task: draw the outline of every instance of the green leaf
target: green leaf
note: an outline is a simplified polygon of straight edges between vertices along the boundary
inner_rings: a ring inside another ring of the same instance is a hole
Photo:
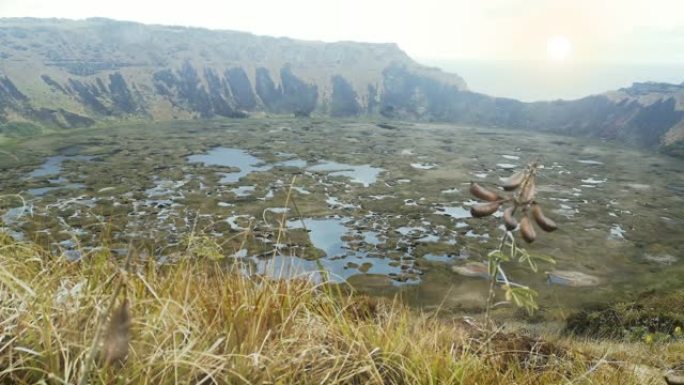
[[[521,248],[521,252],[519,257],[518,260],[519,263],[523,263],[527,262],[530,267],[532,271],[536,273],[538,270],[537,264],[535,262],[527,251]]]
[[[493,261],[489,261],[488,266],[488,273],[490,278],[495,279],[495,277],[496,277],[499,264],[498,262]]]
[[[499,250],[497,249],[493,250],[487,254],[488,259],[491,261],[491,260],[495,260],[508,261],[509,257]]]
[[[514,304],[518,307],[525,308],[530,314],[539,308],[536,300],[537,295],[538,297],[538,293],[528,287],[512,287],[508,285],[504,286],[504,288],[506,291],[505,295],[506,299]]]

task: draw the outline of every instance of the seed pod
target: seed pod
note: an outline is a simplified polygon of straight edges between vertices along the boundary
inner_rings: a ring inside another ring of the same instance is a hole
[[[551,232],[557,229],[556,223],[552,220],[544,215],[541,208],[537,203],[532,206],[532,214],[536,222],[540,228],[547,232]]]
[[[129,348],[131,337],[131,316],[129,310],[129,303],[127,299],[124,299],[121,305],[116,309],[112,313],[108,328],[104,339],[102,355],[105,362],[108,365],[120,366],[124,363],[129,352]]]
[[[493,202],[491,201],[496,201],[500,199],[498,194],[487,189],[476,183],[471,182],[470,189],[470,193],[474,196],[483,200]]]
[[[514,206],[513,206],[506,209],[503,214],[503,219],[506,229],[510,231],[514,230],[518,225],[518,222],[513,215],[515,208]]]
[[[473,205],[470,210],[472,216],[476,218],[486,217],[492,214],[497,211],[501,204],[500,202],[488,202],[490,203],[485,203]]]
[[[507,178],[503,179],[501,183],[502,188],[507,191],[512,191],[516,189],[520,186],[523,181],[525,177],[525,173],[522,171],[518,171]]]
[[[527,243],[533,243],[536,238],[536,233],[528,216],[524,216],[520,222],[520,231],[523,238]]]

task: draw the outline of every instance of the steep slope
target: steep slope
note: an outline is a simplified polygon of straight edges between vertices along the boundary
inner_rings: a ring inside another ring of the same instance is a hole
[[[87,126],[106,119],[151,119],[158,120],[208,118],[215,116],[238,117],[266,112],[307,116],[313,113],[338,117],[372,115],[411,120],[438,121],[550,131],[571,135],[611,139],[653,148],[664,148],[684,155],[684,84],[637,83],[628,88],[576,100],[527,103],[470,92],[461,77],[417,64],[394,44],[326,43],[257,36],[247,33],[151,25],[100,19],[79,21],[48,19],[0,19],[0,134],[29,134],[45,127],[74,127]]]
[[[383,94],[383,71],[390,67],[401,68],[414,76],[432,80],[455,90],[465,88],[464,82],[457,76],[418,65],[393,44],[327,43],[297,41],[284,38],[260,37],[246,33],[175,27],[153,26],[102,19],[79,21],[31,19],[0,19],[0,80],[0,103],[1,119],[37,121],[66,127],[89,123],[93,120],[111,117],[143,116],[155,119],[224,116],[242,116],[247,112],[262,111],[308,115],[312,112],[341,116],[375,113]],[[74,113],[83,119],[74,121]]]
[[[553,132],[574,136],[590,137],[620,141],[643,147],[674,149],[679,147],[684,139],[684,84],[678,85],[659,83],[634,83],[632,86],[603,94],[589,96],[578,100],[525,103],[513,99],[497,98],[468,91],[457,91],[449,90],[443,93],[438,103],[431,103],[429,110],[432,119],[478,125],[508,127]],[[406,100],[400,105],[403,117],[410,116],[411,102]]]

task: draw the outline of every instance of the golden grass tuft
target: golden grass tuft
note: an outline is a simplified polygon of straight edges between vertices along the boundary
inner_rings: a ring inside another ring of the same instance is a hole
[[[581,354],[569,340],[543,341],[529,337],[487,333],[458,319],[421,313],[394,302],[353,295],[335,286],[320,285],[304,280],[278,280],[245,276],[213,261],[184,259],[164,265],[134,259],[126,272],[122,263],[104,250],[79,262],[70,262],[30,244],[15,243],[6,239],[0,247],[0,383],[97,384],[563,384],[646,384],[629,366],[610,363],[600,345],[584,341]]]

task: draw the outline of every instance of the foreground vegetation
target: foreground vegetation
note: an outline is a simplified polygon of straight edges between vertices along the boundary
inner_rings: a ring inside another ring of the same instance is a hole
[[[21,244],[4,237],[0,251],[0,340],[0,379],[5,383],[37,383],[168,384],[172,383],[373,384],[643,384],[662,382],[662,373],[656,368],[666,368],[684,357],[684,344],[680,342],[656,344],[583,342],[554,336],[536,337],[480,329],[476,323],[437,314],[418,313],[397,302],[375,300],[355,295],[343,287],[318,285],[306,280],[283,281],[248,277],[211,260],[183,259],[162,266],[134,257],[127,263],[111,256],[105,248],[75,263],[30,244]]]

